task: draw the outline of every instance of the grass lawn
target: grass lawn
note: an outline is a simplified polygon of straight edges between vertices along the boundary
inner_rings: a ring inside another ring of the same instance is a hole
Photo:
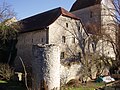
[[[61,89],[62,90],[94,90],[94,88],[92,88],[80,87],[77,88],[73,87],[70,88],[71,87],[65,88]]]
[[[26,90],[26,89],[23,83],[22,82],[12,81],[6,81],[0,80],[0,90]],[[76,87],[68,86],[62,87],[61,90],[94,90],[99,87],[106,86],[104,85],[106,84],[102,83],[89,82],[86,84],[80,84],[80,85]]]
[[[79,84],[77,87],[69,86],[62,87],[61,90],[94,90],[99,88],[103,88],[107,90],[120,90],[120,80],[115,82],[110,82],[112,83],[116,83],[118,84],[114,85],[110,86],[112,85],[108,86],[109,85],[105,86],[107,85],[103,82],[99,83],[93,82],[89,82],[86,84]],[[118,86],[115,85],[119,84]],[[106,83],[109,84],[110,84],[110,83]]]
[[[103,83],[97,83],[93,82],[95,83],[91,82],[89,82],[85,85],[80,84],[82,85],[79,86],[77,87],[72,87],[70,86],[66,87],[62,87],[61,90],[95,90],[97,88],[105,86],[105,84]]]

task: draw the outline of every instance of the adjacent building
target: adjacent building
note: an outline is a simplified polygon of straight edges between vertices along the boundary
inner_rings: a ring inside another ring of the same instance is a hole
[[[114,46],[110,43],[112,42],[116,42],[116,33],[118,30],[117,25],[115,21],[115,14],[116,10],[114,4],[114,0],[76,0],[76,1],[73,5],[70,11],[71,12],[77,16],[77,17],[81,18],[81,20],[83,24],[86,28],[87,31],[89,35],[95,35],[102,36],[97,40],[99,40],[96,45],[96,50],[102,54],[103,54],[112,58],[115,59],[116,56],[113,48],[117,46],[112,47]],[[95,43],[97,42],[93,42],[91,43]]]

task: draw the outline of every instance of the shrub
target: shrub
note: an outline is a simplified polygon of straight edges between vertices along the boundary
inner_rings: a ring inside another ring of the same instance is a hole
[[[14,70],[7,64],[0,64],[0,79],[8,80],[12,79],[11,78],[14,74]]]

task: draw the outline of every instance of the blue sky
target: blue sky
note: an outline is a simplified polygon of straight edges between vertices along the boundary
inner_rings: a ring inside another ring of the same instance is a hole
[[[11,4],[11,8],[13,8],[17,15],[16,15],[19,20],[33,15],[46,11],[54,8],[61,7],[62,7],[69,11],[72,5],[76,0],[0,0],[0,6],[3,2],[3,1],[7,2],[10,6]]]

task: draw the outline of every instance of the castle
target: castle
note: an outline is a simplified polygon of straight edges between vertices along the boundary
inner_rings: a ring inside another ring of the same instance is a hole
[[[109,34],[113,41],[116,41],[116,34],[115,32],[117,28],[112,24],[116,25],[113,18],[111,14],[114,14],[114,7],[111,1],[109,0],[77,0],[73,5],[70,11],[70,12],[60,7],[29,17],[24,19],[20,21],[22,23],[23,27],[20,31],[20,33],[18,37],[18,41],[17,45],[18,51],[17,55],[21,57],[27,67],[28,71],[32,69],[33,54],[32,50],[32,46],[34,45],[41,44],[45,45],[46,44],[55,44],[59,46],[60,48],[60,59],[62,63],[65,63],[64,60],[71,59],[77,60],[74,56],[82,58],[85,51],[94,52],[99,52],[99,54],[103,55],[103,54],[114,59],[116,58],[114,50],[110,42],[101,38],[97,42],[93,40],[89,42],[87,41],[86,43],[86,38],[90,37],[91,36],[97,35],[101,33],[105,33]],[[66,69],[62,69],[64,73],[61,73],[61,78],[66,79],[62,77],[66,75],[67,75],[68,72],[71,74],[71,70],[75,70],[74,74],[67,77],[67,79],[64,83],[76,77],[78,71],[80,70],[81,66],[77,64],[74,64],[77,66],[71,66],[70,68]],[[16,58],[15,64],[16,64],[18,70],[22,69],[19,58]],[[107,8],[112,8],[111,11]],[[66,74],[65,70],[69,70],[68,71]],[[75,67],[76,67],[78,68],[76,70]],[[67,67],[62,66],[65,68]]]

